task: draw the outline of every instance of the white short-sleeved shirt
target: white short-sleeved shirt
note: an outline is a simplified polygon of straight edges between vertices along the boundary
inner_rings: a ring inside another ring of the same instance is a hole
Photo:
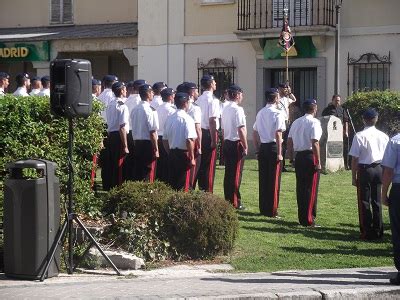
[[[4,89],[2,88],[0,88],[0,95],[5,95]]]
[[[394,170],[394,173],[392,181],[394,183],[400,183],[400,134],[398,134],[392,138],[388,143],[386,147],[385,151],[381,164],[386,167],[390,168]]]
[[[277,104],[277,108],[282,112],[284,116],[286,121],[289,119],[289,105],[294,102],[295,102],[294,100],[288,97],[281,97],[278,102]]]
[[[236,141],[240,139],[238,132],[238,127],[246,127],[246,119],[244,111],[242,107],[239,107],[237,103],[229,100],[229,102],[224,108],[221,119],[221,124],[224,131],[224,140]]]
[[[220,108],[220,101],[216,98],[214,97],[212,92],[210,91],[206,91],[197,99],[196,104],[200,107],[202,116],[201,123],[201,127],[204,129],[209,129],[209,119],[213,117],[217,118],[216,119],[216,126],[217,130],[219,128]]]
[[[190,103],[187,113],[193,118],[195,124],[200,124],[201,126],[201,118],[202,116],[200,107],[195,103]]]
[[[150,140],[150,131],[157,131],[159,128],[157,112],[151,107],[149,102],[145,101],[141,101],[133,110],[130,116],[130,126],[132,129],[132,134],[133,140]]]
[[[105,114],[108,104],[116,97],[110,88],[107,88],[103,90],[103,91],[98,97],[98,99],[102,102],[104,106],[104,110],[101,111],[101,115],[106,121],[106,114]]]
[[[27,89],[24,87],[18,87],[16,91],[12,94],[15,96],[19,96],[26,97],[30,95],[27,93]]]
[[[156,109],[163,103],[162,97],[159,95],[154,95],[153,98],[150,103],[151,107],[154,107],[152,108]]]
[[[44,89],[43,89],[39,92],[38,96],[45,96],[50,97],[50,89],[48,88]]]
[[[129,112],[127,107],[124,103],[123,99],[119,98],[114,98],[109,104],[106,110],[107,130],[108,132],[112,132],[119,131],[120,128],[123,124],[127,133],[129,132]]]
[[[390,138],[383,132],[379,130],[374,126],[370,126],[359,132],[354,136],[351,148],[349,154],[354,157],[358,158],[358,164],[371,164],[375,162],[381,162],[383,157],[386,146]]]
[[[284,115],[277,109],[275,104],[268,104],[257,113],[256,120],[252,128],[259,133],[261,143],[267,143],[276,142],[276,131],[282,131],[282,132],[286,130],[285,119]]]
[[[131,94],[125,101],[125,105],[127,106],[129,111],[129,115],[130,115],[133,109],[141,102],[141,98],[140,98],[139,94]]]
[[[299,151],[312,150],[312,140],[317,140],[319,141],[322,135],[322,128],[319,120],[315,118],[310,114],[306,114],[302,117],[297,119],[293,122],[289,132],[289,137],[292,138],[293,142],[294,151]]]
[[[223,112],[223,111],[226,106],[228,106],[230,101],[226,100],[224,102],[220,101],[220,111],[221,117]]]
[[[163,135],[164,127],[167,117],[173,114],[176,110],[176,109],[172,107],[171,103],[167,102],[164,102],[156,108],[157,113],[158,117],[159,126],[158,135],[161,136]]]
[[[186,141],[189,139],[197,139],[197,134],[195,130],[195,124],[192,118],[182,109],[178,109],[178,110],[167,118],[164,129],[163,140],[168,140],[168,142],[170,149],[175,149],[188,150],[187,148]]]
[[[30,93],[29,94],[30,96],[34,96],[39,94],[41,90],[39,89],[32,89]]]

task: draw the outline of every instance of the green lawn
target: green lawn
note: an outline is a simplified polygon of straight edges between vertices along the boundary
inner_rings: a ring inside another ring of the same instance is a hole
[[[287,172],[282,174],[279,215],[283,218],[279,220],[269,218],[259,215],[258,204],[258,172],[256,160],[246,160],[241,187],[242,201],[247,210],[238,212],[240,221],[240,231],[236,247],[229,260],[237,271],[251,272],[304,269],[341,268],[357,267],[392,266],[391,239],[387,207],[383,209],[385,229],[384,239],[380,242],[366,242],[359,240],[359,234],[356,190],[351,184],[351,171],[343,171],[327,175],[321,175],[319,188],[317,216],[316,223],[322,226],[321,228],[306,228],[298,225],[297,212],[297,205],[295,195],[295,172]],[[216,194],[223,196],[223,179],[224,171],[223,167],[218,167],[216,176],[215,189]]]

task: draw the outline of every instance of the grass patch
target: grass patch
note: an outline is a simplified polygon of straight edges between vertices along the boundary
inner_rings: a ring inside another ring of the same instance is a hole
[[[298,225],[297,210],[297,204],[295,194],[295,172],[286,172],[282,174],[282,179],[279,210],[280,220],[272,219],[259,215],[258,202],[258,168],[256,160],[246,160],[243,175],[241,188],[242,202],[247,210],[238,212],[240,223],[239,237],[234,252],[229,259],[235,270],[246,272],[276,271],[281,270],[367,267],[388,266],[393,265],[390,228],[387,207],[383,209],[385,229],[384,238],[382,242],[364,242],[359,239],[359,229],[356,190],[351,184],[351,171],[342,171],[327,175],[321,175],[318,196],[316,223],[322,226],[321,228],[306,228]],[[217,167],[214,192],[223,197],[223,185],[224,167]]]

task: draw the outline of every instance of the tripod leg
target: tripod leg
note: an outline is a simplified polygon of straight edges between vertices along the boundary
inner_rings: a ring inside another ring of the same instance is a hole
[[[82,260],[86,255],[89,251],[93,245],[93,241],[91,241],[91,242],[87,248],[85,250],[83,254],[79,257],[74,265],[73,271],[75,271],[78,266]]]
[[[102,255],[112,267],[118,275],[122,275],[118,269],[110,259],[101,248],[94,238],[84,225],[74,213],[74,219],[78,224],[93,243],[95,245]]]
[[[41,282],[45,281],[44,280],[44,278],[50,266],[50,265],[54,258],[56,250],[60,246],[60,242],[66,232],[67,224],[68,224],[68,220],[66,219],[63,224],[62,227],[61,231],[58,234],[57,239],[53,242],[52,249],[50,256],[45,266],[41,276],[40,279]]]

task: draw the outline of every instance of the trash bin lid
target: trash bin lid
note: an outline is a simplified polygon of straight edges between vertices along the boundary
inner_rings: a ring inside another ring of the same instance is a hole
[[[42,169],[46,169],[46,161],[42,160],[29,159],[27,160],[20,160],[6,164],[6,168],[9,169],[23,169],[27,168]]]

